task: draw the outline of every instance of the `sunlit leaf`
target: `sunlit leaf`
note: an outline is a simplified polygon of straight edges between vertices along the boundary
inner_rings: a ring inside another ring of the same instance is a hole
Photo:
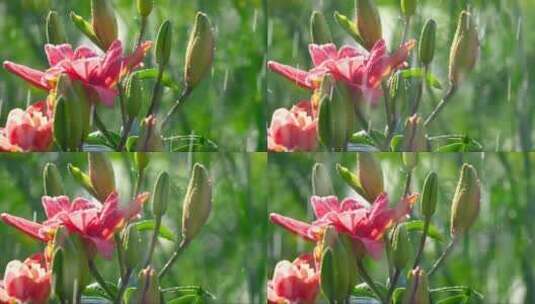
[[[154,220],[142,220],[131,224],[135,227],[141,232],[146,231],[153,231],[155,228],[156,224]],[[174,232],[168,228],[162,225],[160,225],[159,233],[159,237],[166,239],[170,241],[175,241],[176,239]]]
[[[403,70],[400,73],[401,76],[407,79],[414,78],[422,79],[424,76],[424,69],[420,68],[413,68],[409,69]],[[428,72],[426,76],[426,81],[429,86],[438,89],[443,89],[443,88],[440,82],[436,76],[429,72]]]
[[[135,72],[131,74],[139,79],[156,79],[158,75],[158,69],[154,68],[150,68],[152,69],[144,69]],[[176,92],[180,92],[180,86],[174,81],[169,73],[165,72],[164,73],[162,79],[162,84]]]
[[[423,232],[424,226],[424,221],[418,220],[412,220],[414,221],[410,221],[400,224],[405,226],[408,231],[414,231]],[[428,231],[428,235],[429,237],[438,241],[444,241],[444,237],[438,228],[432,224],[430,224],[429,227]]]

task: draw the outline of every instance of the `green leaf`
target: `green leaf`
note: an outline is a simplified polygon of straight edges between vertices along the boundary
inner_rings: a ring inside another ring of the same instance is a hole
[[[455,295],[457,296],[452,296],[441,300],[435,303],[439,304],[464,304],[468,303],[468,297],[464,295]]]
[[[89,134],[86,139],[85,144],[90,145],[99,145],[109,147],[114,150],[116,146],[117,146],[121,138],[119,134],[112,132],[108,131],[112,141],[112,143],[110,143],[101,131],[96,131]]]
[[[114,302],[112,300],[101,297],[87,296],[82,296],[80,304],[110,304]]]
[[[410,68],[412,69],[407,69],[400,72],[400,74],[402,77],[407,79],[414,78],[422,79],[424,76],[424,69],[420,68]],[[440,90],[443,89],[443,88],[440,82],[437,77],[428,71],[428,72],[426,76],[426,81],[429,86]]]
[[[131,152],[135,152],[137,144],[139,137],[140,136],[129,136],[127,139],[125,146],[127,151]]]
[[[392,296],[392,300],[393,304],[401,304],[403,300],[403,296],[405,291],[405,288],[401,287],[402,288],[396,288],[393,293]]]
[[[378,300],[372,297],[355,297],[351,296],[350,299],[349,303],[352,304],[379,304],[382,303]]]
[[[139,232],[147,231],[151,231],[155,229],[156,224],[154,220],[142,220],[131,224],[135,226]],[[160,237],[166,239],[170,241],[176,241],[176,237],[172,230],[162,225],[160,225],[159,234]]]
[[[394,152],[400,152],[402,149],[403,142],[404,136],[402,135],[396,135],[392,138],[391,143],[391,151]]]
[[[367,145],[373,146],[375,143],[373,139],[366,131],[362,130],[353,134],[350,139],[350,143],[352,144],[356,144]]]
[[[379,152],[380,150],[374,146],[362,144],[357,144],[349,143],[347,149],[350,152]]]
[[[152,69],[147,69],[139,70],[135,72],[132,73],[133,76],[137,77],[142,80],[147,79],[156,79],[158,75],[158,69],[154,68],[150,68]],[[164,73],[162,79],[162,84],[167,87],[176,92],[180,92],[180,86],[174,81],[169,73],[165,72]]]
[[[409,232],[414,231],[416,231],[423,232],[424,226],[424,221],[418,220],[412,220],[414,221],[410,221],[400,224],[404,225]],[[444,237],[438,228],[432,224],[429,225],[428,235],[429,237],[438,241],[444,241]]]
[[[352,295],[352,296],[359,297],[372,297],[372,298],[376,296],[375,294],[369,286],[365,283],[362,283],[357,285],[353,288]]]
[[[435,152],[465,152],[466,150],[466,145],[463,143],[453,143],[455,144],[450,144],[442,146],[435,150]]]
[[[453,149],[460,149],[460,144],[464,144],[464,152],[480,152],[483,150],[483,146],[477,141],[470,137],[466,135],[461,135],[447,134],[449,135],[444,135],[432,137],[429,139],[433,147],[439,147],[433,150],[439,151],[441,149],[446,152],[451,150],[456,151]]]
[[[186,295],[178,298],[177,298],[167,301],[168,304],[199,304],[204,303],[203,298],[197,295]]]
[[[196,135],[185,135],[183,136],[175,136],[163,139],[168,143],[170,147],[171,152],[218,152],[218,147],[216,143],[202,136]]]
[[[99,284],[95,282],[87,286],[84,290],[83,295],[89,297],[94,297],[108,299],[112,300],[106,292]],[[107,287],[113,294],[117,294],[118,290],[115,284],[114,284],[110,282],[106,282],[104,283],[108,286]]]

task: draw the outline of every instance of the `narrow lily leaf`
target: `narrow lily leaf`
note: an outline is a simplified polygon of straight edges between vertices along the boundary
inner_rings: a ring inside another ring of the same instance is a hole
[[[424,221],[418,220],[412,220],[414,221],[410,221],[400,224],[405,226],[408,231],[416,231],[423,232],[424,226]],[[432,224],[430,224],[428,232],[429,237],[438,241],[444,241],[444,237],[438,228]]]
[[[115,145],[115,146],[119,143],[120,139],[120,135],[116,133],[109,131],[108,132],[110,136],[113,143],[109,143],[105,136],[104,135],[101,131],[97,131],[90,133],[87,137],[85,143],[91,145],[101,145],[109,147],[113,149],[115,148],[115,147],[111,145]]]
[[[147,231],[151,231],[155,229],[156,224],[154,220],[143,220],[133,223],[132,225],[137,228],[139,232]],[[172,230],[162,225],[160,225],[159,234],[159,236],[170,241],[175,241],[176,237]]]
[[[407,69],[400,72],[401,76],[407,79],[411,78],[415,78],[422,79],[424,76],[424,69],[420,68],[410,68],[412,69]],[[429,72],[428,72],[426,76],[425,76],[427,84],[431,87],[441,90],[443,88],[439,80],[436,76]]]
[[[158,74],[158,69],[154,68],[150,68],[152,69],[145,69],[134,72],[131,74],[133,75],[139,79],[153,79],[157,78]],[[165,72],[164,73],[162,79],[162,84],[167,87],[176,92],[180,92],[180,86],[174,81],[169,73]]]
[[[215,152],[219,149],[216,143],[202,136],[194,135],[187,135],[183,136],[175,136],[163,139],[167,143],[168,143],[172,152],[194,152],[198,151],[209,152]]]
[[[465,152],[466,150],[466,145],[463,143],[455,143],[453,144],[445,145],[438,148],[435,152]]]

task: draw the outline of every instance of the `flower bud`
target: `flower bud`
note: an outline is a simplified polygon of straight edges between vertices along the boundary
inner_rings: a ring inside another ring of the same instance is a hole
[[[161,303],[161,297],[159,289],[158,276],[155,270],[150,266],[142,270],[139,275],[138,286],[132,297],[133,300],[132,303],[137,304],[142,304],[146,303],[157,304]]]
[[[405,127],[403,139],[403,151],[408,152],[421,152],[428,151],[428,144],[425,130],[423,122],[421,118],[416,114],[408,118]]]
[[[325,76],[322,81],[320,89],[320,100],[318,116],[318,135],[321,142],[327,147],[333,150],[345,150],[354,128],[356,118],[353,107],[354,106],[346,87],[342,84],[337,84],[331,76]]]
[[[92,27],[95,34],[99,41],[99,45],[103,50],[107,50],[114,41],[117,40],[118,34],[118,27],[117,22],[113,8],[111,6],[111,1],[107,0],[91,0]]]
[[[408,286],[405,291],[402,304],[430,304],[430,295],[429,293],[427,276],[424,271],[417,267],[410,272]]]
[[[95,190],[92,185],[90,177],[77,167],[76,167],[71,164],[68,165],[68,170],[71,175],[77,183],[89,192],[92,196],[97,197],[98,197]]]
[[[129,225],[128,229],[126,229],[122,239],[125,256],[125,265],[127,269],[131,270],[141,263],[143,257],[141,248],[143,247],[143,243],[135,226]]]
[[[364,45],[363,39],[360,35],[356,24],[352,21],[347,16],[343,15],[336,11],[334,14],[334,16],[338,24],[344,29],[346,33],[350,35],[355,41],[361,45]]]
[[[358,176],[350,171],[349,169],[337,163],[336,168],[336,169],[340,177],[354,190],[364,198],[368,197],[366,192],[363,188],[360,181]]]
[[[405,169],[410,170],[414,169],[416,166],[418,162],[418,153],[414,152],[403,152],[402,155],[402,159]]]
[[[43,172],[43,176],[45,195],[54,197],[66,194],[65,193],[62,183],[61,176],[56,166],[52,163],[47,163],[44,168]]]
[[[366,194],[365,198],[370,202],[374,202],[379,195],[384,192],[383,176],[381,166],[375,158],[372,153],[368,152],[359,152],[357,155],[357,175],[360,181],[362,187]]]
[[[137,151],[149,152],[160,152],[164,150],[164,143],[157,128],[156,122],[156,118],[152,115],[148,116],[150,117],[145,118],[141,124],[141,134],[138,140],[137,147]]]
[[[480,187],[480,182],[475,168],[468,164],[464,164],[461,170],[461,175],[452,201],[451,218],[451,231],[452,238],[467,231],[475,221],[479,213],[481,192]]]
[[[215,48],[214,35],[208,18],[204,13],[198,12],[196,16],[195,22],[189,38],[186,52],[184,77],[186,88],[191,90],[202,80],[209,71],[212,65],[214,54],[214,46]]]
[[[126,85],[126,93],[125,91],[126,99],[126,107],[128,115],[132,119],[137,117],[140,112],[142,105],[142,98],[143,94],[142,87],[142,83],[140,79],[133,75],[129,77]]]
[[[200,164],[196,163],[193,168],[193,172],[189,182],[185,197],[183,202],[182,225],[182,234],[183,242],[189,242],[198,234],[203,226],[206,222],[210,214],[212,206],[212,185],[206,169]]]
[[[427,176],[424,183],[422,196],[421,203],[421,212],[427,221],[434,215],[436,209],[438,192],[438,178],[436,173],[430,172]]]
[[[168,203],[169,189],[169,177],[166,172],[162,172],[159,176],[154,187],[152,199],[152,212],[155,218],[159,219],[165,214],[167,207]]]
[[[88,172],[92,187],[94,189],[98,199],[103,203],[109,195],[115,190],[115,179],[114,174],[113,167],[111,163],[104,153],[92,152],[88,154],[88,161],[89,167]]]
[[[73,12],[72,11],[69,15],[71,20],[76,27],[89,39],[95,44],[100,46],[100,42],[95,33],[91,24],[82,17]]]
[[[46,35],[47,43],[56,45],[61,44],[66,42],[66,35],[63,28],[57,12],[55,11],[49,11],[46,20]]]
[[[407,18],[409,18],[413,16],[416,12],[417,4],[417,0],[401,0],[401,11],[403,15]]]
[[[422,30],[420,37],[418,49],[418,56],[420,61],[424,66],[428,66],[432,61],[434,57],[435,48],[436,32],[436,23],[433,19],[429,19],[425,24]]]
[[[143,172],[148,165],[150,160],[149,158],[149,154],[144,152],[135,152],[134,155],[134,161],[136,168],[138,172]]]
[[[392,262],[396,269],[400,270],[404,268],[407,264],[409,262],[411,246],[408,234],[406,229],[404,225],[398,225],[393,232],[391,244]]]
[[[332,42],[332,38],[330,30],[326,20],[323,14],[315,10],[312,14],[310,23],[311,28],[311,32],[312,42],[315,44],[326,44]]]
[[[376,5],[374,0],[356,0],[357,15],[357,19],[356,21],[359,34],[363,41],[363,45],[367,50],[371,50],[377,41],[382,40],[382,29],[380,16]]]
[[[154,0],[137,0],[137,10],[139,15],[146,18],[147,17],[149,16],[152,11],[154,3]]]
[[[155,56],[157,64],[161,67],[165,66],[169,63],[171,49],[172,45],[172,26],[171,21],[167,20],[162,23],[159,29],[159,31],[157,35],[155,52]]]
[[[460,15],[458,24],[451,48],[450,54],[449,71],[449,79],[452,85],[457,85],[464,77],[467,74],[474,68],[479,52],[479,39],[476,25],[470,13],[466,11],[462,11]]]
[[[334,194],[334,190],[327,168],[321,163],[316,163],[313,168],[312,173],[312,182],[313,194],[317,196],[328,196]]]

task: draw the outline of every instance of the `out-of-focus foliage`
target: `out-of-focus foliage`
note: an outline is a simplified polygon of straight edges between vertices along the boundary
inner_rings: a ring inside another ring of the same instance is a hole
[[[442,87],[447,88],[448,63],[450,48],[460,12],[464,9],[471,10],[477,23],[481,45],[481,52],[475,69],[446,107],[440,117],[428,130],[428,136],[443,134],[464,134],[482,143],[484,151],[531,151],[533,136],[533,118],[535,92],[532,77],[535,60],[535,33],[531,30],[535,25],[535,2],[530,0],[467,0],[451,1],[419,0],[416,16],[412,17],[408,38],[418,39],[426,19],[433,18],[437,23],[436,52],[430,71],[439,78]],[[337,11],[352,18],[355,10],[353,0],[341,1],[335,0],[313,1],[287,0],[269,0],[268,17],[268,59],[307,69],[311,66],[307,46],[311,41],[309,29],[310,17],[313,10],[321,11],[327,18],[335,43],[339,46],[346,44],[357,45],[334,20],[333,13]],[[274,73],[268,73],[268,113],[279,107],[288,107],[300,100],[309,98],[311,93],[298,88]],[[395,49],[399,44],[404,27],[404,22],[401,16],[399,0],[377,0],[382,20],[383,32],[389,49]],[[382,104],[372,110],[371,127],[383,126],[384,122],[384,110]],[[421,103],[420,112],[428,115],[435,106],[430,94],[426,93]],[[416,49],[413,49],[410,62],[412,67],[416,62]],[[439,90],[433,90],[437,100],[444,93]],[[398,108],[405,106],[401,103]]]
[[[158,174],[165,169],[169,174],[171,183],[169,204],[161,224],[180,235],[182,204],[190,174],[192,163],[200,162],[208,169],[213,181],[213,208],[207,224],[171,269],[162,283],[163,287],[191,285],[200,286],[216,296],[216,303],[265,303],[265,265],[267,224],[264,199],[268,192],[263,185],[267,159],[266,154],[182,153],[151,153],[151,159],[141,191],[152,191]],[[44,216],[40,198],[44,195],[41,172],[46,162],[54,162],[60,170],[68,197],[92,197],[76,183],[67,171],[67,164],[71,163],[87,171],[87,156],[82,153],[49,153],[20,156],[4,155],[0,157],[0,211],[31,219],[35,217],[39,222]],[[43,244],[26,236],[0,222],[0,273],[11,259],[22,259],[43,249]],[[115,153],[108,155],[113,162],[120,199],[124,203],[130,197],[135,178],[132,155]],[[173,243],[160,239],[153,258],[153,265],[159,270],[174,251]],[[113,260],[104,262],[101,258],[97,259],[97,266],[107,280],[115,282],[118,276],[118,268],[115,255]],[[145,255],[148,250],[151,231],[144,234],[145,248],[139,248]],[[151,218],[150,211],[143,218]],[[150,210],[148,203],[146,211]]]
[[[484,303],[534,303],[535,263],[531,255],[535,247],[533,236],[535,209],[534,184],[532,171],[535,154],[521,153],[421,153],[412,178],[412,191],[421,192],[425,177],[431,170],[438,174],[438,195],[437,210],[432,220],[445,237],[449,239],[450,208],[462,163],[470,163],[477,169],[482,187],[481,212],[473,227],[459,242],[440,270],[431,279],[432,288],[451,285],[461,285],[468,286],[482,293],[485,297]],[[309,222],[313,217],[309,201],[312,191],[310,178],[314,162],[323,162],[328,169],[338,198],[356,195],[337,174],[335,167],[337,162],[355,171],[356,161],[355,153],[343,153],[331,154],[325,153],[295,154],[270,154],[268,163],[271,194],[267,210]],[[268,276],[271,277],[276,262],[282,259],[292,260],[299,254],[313,249],[313,245],[292,235],[278,226],[271,224],[269,230]],[[377,156],[383,169],[385,187],[394,205],[398,202],[406,183],[406,176],[401,159],[401,154],[380,152]],[[428,239],[422,265],[427,270],[441,253],[447,243]],[[378,263],[367,258],[367,265],[372,271],[372,276],[378,281],[385,282],[386,264],[384,256]],[[411,254],[413,262],[420,234],[412,232],[411,237],[412,245]],[[413,210],[413,214],[419,216],[419,201]]]
[[[219,1],[206,0],[192,1],[157,0],[150,18],[145,38],[155,39],[159,25],[166,19],[172,20],[174,33],[170,69],[172,78],[178,83],[182,83],[184,60],[188,38],[197,11],[203,11],[209,16],[216,32],[216,50],[213,68],[210,77],[202,82],[170,124],[170,128],[164,135],[175,134],[186,135],[191,134],[200,135],[216,142],[221,151],[265,151],[265,129],[263,105],[263,65],[265,49],[265,36],[264,15],[260,1],[229,0]],[[0,0],[0,61],[8,60],[41,69],[47,67],[44,51],[45,38],[45,19],[49,9],[57,10],[67,31],[69,42],[75,46],[92,43],[72,25],[68,15],[71,10],[90,20],[90,0],[84,0]],[[26,104],[45,97],[43,92],[31,89],[19,79],[0,68],[0,81],[1,121],[3,125],[9,110],[15,107],[25,108]],[[119,22],[119,37],[124,43],[127,50],[132,50],[139,32],[139,21],[134,0],[113,0]],[[119,108],[117,103],[113,111],[101,111],[104,120],[110,129],[119,130]],[[166,89],[161,107],[167,112],[180,93]],[[144,87],[144,109],[148,109],[153,80],[147,80]],[[153,67],[154,60],[152,51],[146,60]]]

